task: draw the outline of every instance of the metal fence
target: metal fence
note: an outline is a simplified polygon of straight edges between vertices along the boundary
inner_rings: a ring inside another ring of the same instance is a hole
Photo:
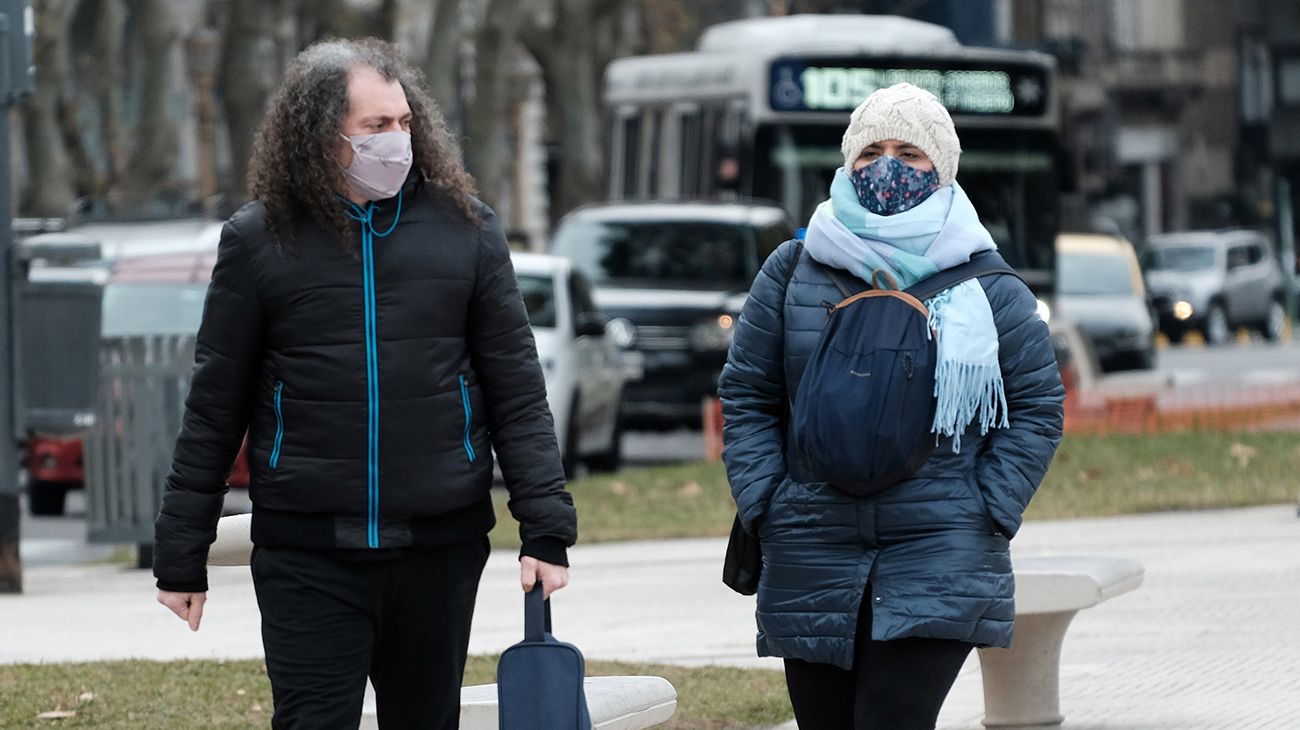
[[[100,381],[97,424],[86,436],[85,457],[88,539],[97,542],[152,544],[153,528],[180,423],[194,360],[194,335],[165,335],[104,338],[100,355]]]

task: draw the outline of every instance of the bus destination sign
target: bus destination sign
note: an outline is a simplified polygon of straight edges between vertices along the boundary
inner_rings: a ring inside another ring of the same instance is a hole
[[[864,59],[841,61],[834,59],[777,59],[771,66],[769,101],[772,109],[778,112],[850,112],[875,90],[905,81],[935,93],[953,115],[1036,116],[1045,113],[1047,102],[1046,74],[1043,68],[1029,65],[997,64],[976,66],[968,62],[940,62],[921,64],[917,59],[864,65]]]

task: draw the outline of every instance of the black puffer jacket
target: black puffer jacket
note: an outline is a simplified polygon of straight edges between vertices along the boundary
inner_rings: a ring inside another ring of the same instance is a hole
[[[353,211],[366,216],[356,253],[345,250],[335,236],[305,217],[297,222],[295,242],[289,251],[278,246],[264,224],[264,207],[255,201],[234,214],[224,228],[197,342],[195,371],[155,533],[154,570],[160,589],[206,591],[206,558],[220,512],[226,478],[247,428],[253,541],[262,546],[373,549],[448,544],[484,536],[494,523],[490,496],[495,448],[523,541],[522,554],[566,565],[566,548],[575,542],[576,526],[533,339],[504,238],[493,213],[479,203],[480,225],[416,182],[396,198]]]

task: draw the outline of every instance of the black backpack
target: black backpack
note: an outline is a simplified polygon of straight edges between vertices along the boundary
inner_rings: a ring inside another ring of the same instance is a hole
[[[791,401],[790,425],[796,455],[815,478],[859,497],[880,492],[915,474],[936,445],[936,438],[931,431],[935,405],[936,341],[929,329],[926,300],[964,281],[991,274],[1018,275],[996,251],[975,254],[969,262],[938,273],[900,292],[886,273],[876,271],[872,287],[856,293],[846,286],[840,272],[823,266],[845,298],[838,303],[826,303],[830,314]]]

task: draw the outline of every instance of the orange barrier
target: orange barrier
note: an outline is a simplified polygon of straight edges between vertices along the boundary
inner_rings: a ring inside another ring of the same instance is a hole
[[[1106,434],[1111,433],[1145,434],[1190,431],[1254,430],[1300,431],[1300,382],[1262,386],[1202,385],[1167,388],[1153,394],[1127,396],[1123,395],[1073,394],[1066,398],[1065,429],[1068,433]]]

